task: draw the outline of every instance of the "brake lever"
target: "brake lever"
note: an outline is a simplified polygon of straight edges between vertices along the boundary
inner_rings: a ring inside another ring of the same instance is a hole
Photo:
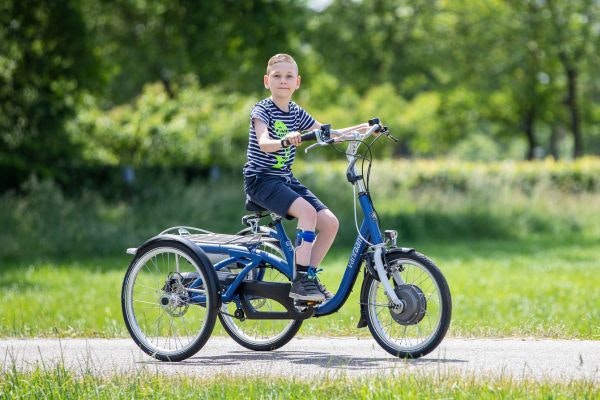
[[[325,143],[314,143],[312,144],[306,148],[304,149],[305,153],[307,153],[312,149],[319,146],[325,145]]]
[[[309,146],[305,149],[305,153],[307,153],[312,149],[319,146],[324,146],[335,143],[336,141],[335,139],[331,138],[325,141],[314,143]]]
[[[382,131],[381,133],[385,135],[390,139],[397,143],[398,141],[399,143],[399,139],[398,139],[392,135],[387,126],[383,126]]]
[[[399,142],[399,139],[398,139],[392,135],[388,132],[386,135],[387,137],[397,143]]]

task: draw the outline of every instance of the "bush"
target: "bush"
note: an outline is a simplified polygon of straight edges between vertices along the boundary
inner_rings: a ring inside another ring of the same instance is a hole
[[[148,167],[180,167],[192,165],[199,168],[222,167],[239,171],[246,159],[250,110],[254,104],[268,93],[253,97],[230,93],[217,86],[203,87],[191,76],[183,76],[174,85],[175,97],[171,98],[161,83],[148,84],[133,104],[124,104],[105,111],[88,96],[77,116],[68,126],[72,140],[82,148],[84,162],[93,165]],[[325,82],[325,87],[333,98],[326,102],[319,96],[326,96],[317,80],[312,94],[309,89],[299,92],[298,102],[319,121],[332,124],[334,128],[357,125],[373,117],[380,117],[400,141],[399,146],[377,146],[374,150],[376,156],[390,158],[394,152],[404,154],[431,155],[442,150],[441,143],[446,141],[441,128],[434,117],[439,107],[440,98],[434,93],[423,93],[409,102],[401,97],[391,85],[375,86],[361,98],[350,90],[337,87],[337,81]],[[320,158],[336,158],[335,154],[323,152]]]
[[[384,228],[398,230],[402,238],[409,240],[471,238],[493,238],[510,237],[525,238],[535,234],[556,236],[586,233],[599,234],[600,230],[594,223],[600,215],[600,158],[588,158],[573,162],[558,162],[552,161],[479,163],[437,160],[397,161],[393,160],[375,161],[371,178],[371,191]],[[353,220],[351,190],[344,180],[346,164],[341,162],[322,164],[304,163],[298,165],[297,174],[329,204],[334,205],[342,223]],[[354,229],[350,226],[350,233],[342,231],[340,235],[352,236]]]
[[[217,87],[203,88],[192,76],[186,76],[178,83],[175,98],[170,98],[161,83],[146,85],[134,104],[121,105],[105,112],[90,98],[75,120],[70,124],[69,129],[75,141],[82,146],[85,160],[92,164],[146,166],[183,166],[194,165],[199,167],[220,166],[239,168],[244,157],[248,138],[249,112],[255,101],[234,93],[229,93]]]
[[[573,163],[561,163],[552,161],[490,164],[449,161],[377,161],[373,168],[370,186],[383,229],[398,229],[403,244],[421,240],[472,240],[490,238],[510,238],[527,239],[534,235],[554,236],[558,238],[586,236],[597,238],[600,234],[597,222],[600,218],[600,159],[587,158]],[[21,194],[7,193],[0,197],[0,222],[5,229],[0,232],[0,258],[67,257],[117,255],[168,227],[176,225],[191,225],[217,232],[233,233],[241,229],[241,216],[245,214],[241,176],[188,180],[183,172],[147,172],[139,174],[128,195],[105,197],[94,191],[82,189],[77,196],[67,195],[53,182],[33,179],[23,186]],[[356,235],[351,187],[345,180],[345,162],[305,162],[297,164],[296,175],[331,207],[340,220],[342,226],[336,244],[348,245]]]

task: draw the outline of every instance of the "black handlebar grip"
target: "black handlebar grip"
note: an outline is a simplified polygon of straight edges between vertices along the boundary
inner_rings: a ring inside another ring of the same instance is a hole
[[[312,132],[306,133],[301,135],[301,141],[312,141],[316,140],[316,132],[314,131],[310,131]]]
[[[369,126],[372,126],[376,124],[380,124],[380,119],[378,118],[374,118],[368,121]]]

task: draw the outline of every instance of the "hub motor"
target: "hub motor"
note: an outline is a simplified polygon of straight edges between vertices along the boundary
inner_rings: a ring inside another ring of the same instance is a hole
[[[421,290],[421,289],[414,285],[401,285],[394,288],[395,293],[402,303],[404,307],[397,307],[390,303],[390,313],[392,317],[398,324],[405,325],[414,325],[420,322],[426,313],[427,303],[425,296]]]

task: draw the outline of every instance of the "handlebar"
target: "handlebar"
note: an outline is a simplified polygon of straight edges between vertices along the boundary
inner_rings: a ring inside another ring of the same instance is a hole
[[[339,136],[335,138],[331,138],[331,124],[326,124],[322,125],[321,128],[301,135],[301,140],[304,141],[316,140],[318,142],[309,146],[305,149],[305,153],[318,146],[322,146],[338,142],[349,141],[359,141],[369,136],[374,133],[378,133],[386,135],[395,141],[397,141],[397,139],[391,136],[387,126],[382,125],[379,118],[374,118],[368,121],[370,128],[363,135],[357,131],[353,131]]]

